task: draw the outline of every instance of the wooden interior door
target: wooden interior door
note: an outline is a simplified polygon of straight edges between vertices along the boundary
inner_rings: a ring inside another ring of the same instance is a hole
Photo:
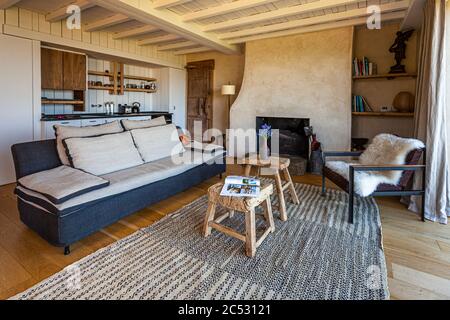
[[[64,86],[63,79],[63,53],[62,51],[45,48],[41,48],[41,83],[42,89],[59,90],[63,90]]]
[[[86,57],[87,56],[68,52],[63,52],[63,61],[64,73],[63,71],[64,79],[64,90],[78,90],[82,91],[86,90],[86,79],[87,75],[86,62]]]
[[[187,102],[187,128],[195,140],[202,140],[203,133],[212,127],[213,111],[213,84],[214,68],[215,64],[214,60],[205,60],[207,61],[191,62],[187,64],[188,83]],[[194,132],[194,124],[197,120],[202,123],[202,132]]]

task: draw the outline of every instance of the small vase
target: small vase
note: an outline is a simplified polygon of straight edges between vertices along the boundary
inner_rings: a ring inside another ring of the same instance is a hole
[[[264,160],[268,160],[270,155],[269,154],[268,139],[265,137],[260,137],[259,142],[259,155],[260,159]]]

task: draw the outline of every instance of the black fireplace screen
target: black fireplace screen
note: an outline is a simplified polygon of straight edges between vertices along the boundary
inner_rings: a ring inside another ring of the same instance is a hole
[[[309,141],[305,133],[304,128],[310,126],[310,119],[292,118],[268,117],[257,117],[256,122],[256,129],[259,130],[263,124],[269,124],[272,128],[272,130],[279,130],[279,153],[283,155],[300,156],[307,160],[309,156]],[[277,138],[274,134],[273,138]],[[269,145],[271,145],[271,141],[269,141]]]

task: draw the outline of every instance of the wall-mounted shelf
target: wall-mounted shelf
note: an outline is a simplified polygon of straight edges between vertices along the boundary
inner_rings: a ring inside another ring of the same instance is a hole
[[[41,100],[42,105],[43,104],[48,104],[65,105],[84,105],[84,101],[80,100],[52,100],[45,99]]]
[[[134,80],[138,80],[143,81],[154,82],[158,80],[156,78],[140,76],[126,75],[124,75],[123,78],[125,79]],[[113,74],[109,73],[110,72],[95,71],[89,70],[88,73],[89,75],[98,76],[108,77],[112,78],[114,77]],[[120,73],[119,75],[118,73],[118,77],[121,77]]]
[[[417,74],[405,73],[400,73],[396,74],[382,74],[363,76],[353,76],[353,79],[356,80],[378,79],[387,79],[389,80],[397,78],[402,78],[409,77],[413,78],[417,77]]]
[[[376,117],[414,117],[414,113],[410,113],[394,112],[353,112],[352,115],[355,116],[369,116]]]
[[[138,92],[151,93],[155,93],[156,91],[157,90],[146,89],[130,88],[125,88],[124,91],[133,92]]]
[[[158,80],[156,78],[140,76],[126,75],[124,73],[124,67],[123,63],[112,62],[113,72],[96,71],[90,70],[88,72],[89,75],[94,76],[98,76],[109,77],[112,81],[114,85],[113,87],[95,86],[89,86],[88,89],[93,90],[100,90],[109,91],[113,94],[122,95],[126,92],[133,92],[154,93],[158,91],[154,89],[128,88],[126,89],[124,79],[151,82],[155,82]]]
[[[88,73],[88,75],[98,76],[111,77],[112,79],[113,75],[112,74],[108,72],[94,71],[89,70]]]
[[[124,79],[135,80],[139,80],[144,81],[153,82],[157,81],[157,79],[149,77],[134,76],[130,75],[124,75]]]
[[[114,89],[114,87],[97,86],[89,86],[88,89],[93,90],[98,90],[113,91]]]

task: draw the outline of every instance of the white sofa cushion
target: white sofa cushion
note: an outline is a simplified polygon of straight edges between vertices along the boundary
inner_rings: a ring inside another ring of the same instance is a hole
[[[135,166],[141,165],[143,162],[138,151],[135,146],[130,132],[124,132],[122,133],[112,134],[95,137],[81,138],[70,138],[63,141],[66,147],[71,162],[74,168],[80,169],[95,175],[101,175],[129,168]]]
[[[415,139],[410,139],[398,137],[390,134],[380,134],[375,137],[372,142],[360,157],[358,161],[350,163],[342,161],[326,161],[326,167],[344,177],[345,179],[349,180],[349,168],[350,164],[370,165],[401,165],[405,164],[406,157],[412,151],[416,149],[424,148],[424,144],[420,141]],[[403,171],[369,171],[367,172],[355,172],[354,185],[354,189],[357,194],[364,197],[370,195],[375,192],[379,184],[388,184],[397,185],[400,181]]]
[[[166,120],[164,116],[162,116],[157,118],[148,120],[122,120],[122,124],[126,131],[137,129],[148,128],[158,126],[163,126],[167,124]]]
[[[83,127],[64,126],[56,125],[54,127],[56,136],[57,144],[57,149],[61,162],[65,165],[69,166],[70,162],[66,153],[66,150],[63,144],[63,140],[70,138],[85,137],[90,137],[108,134],[118,133],[124,131],[119,121],[115,121],[110,123],[100,125]]]
[[[18,186],[19,196],[22,200],[26,201],[41,209],[45,207],[46,211],[55,213],[68,211],[88,203],[119,194],[159,181],[181,174],[198,166],[205,164],[222,163],[223,159],[223,153],[209,154],[204,154],[200,152],[187,151],[182,156],[183,161],[174,162],[171,156],[166,158],[123,170],[102,175],[103,179],[110,181],[110,185],[104,188],[87,193],[71,199],[61,204],[53,204],[40,193]],[[42,200],[44,204],[38,205],[34,199]]]
[[[18,180],[18,185],[30,190],[40,193],[53,203],[58,204],[62,203],[68,200],[86,193],[105,187],[109,185],[109,181],[74,168],[66,166],[61,166],[53,169],[39,172],[22,178]]]
[[[136,129],[131,131],[135,144],[145,163],[179,154],[185,151],[184,147],[180,141],[176,125],[170,125],[141,129]]]

